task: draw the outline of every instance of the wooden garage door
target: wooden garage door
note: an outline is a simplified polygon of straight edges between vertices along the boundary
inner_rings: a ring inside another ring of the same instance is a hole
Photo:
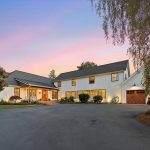
[[[127,91],[127,104],[145,104],[146,103],[145,98],[145,91],[143,90],[131,90]]]

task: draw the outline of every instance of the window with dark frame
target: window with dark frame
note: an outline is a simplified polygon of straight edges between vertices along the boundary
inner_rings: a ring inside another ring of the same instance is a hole
[[[89,84],[94,84],[95,82],[95,76],[89,76]]]
[[[112,73],[111,76],[111,80],[112,82],[120,80],[119,79],[119,74],[117,73]]]
[[[58,87],[61,87],[61,81],[58,81]]]

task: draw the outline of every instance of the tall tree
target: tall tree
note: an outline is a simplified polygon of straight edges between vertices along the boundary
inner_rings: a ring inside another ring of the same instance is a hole
[[[7,86],[6,80],[7,76],[7,74],[5,70],[1,67],[0,68],[0,91],[2,91],[3,90],[5,86]]]
[[[56,70],[52,69],[49,74],[49,78],[54,79],[56,78],[55,71]]]
[[[134,64],[135,68],[137,68],[142,65],[144,64],[145,68],[144,75],[144,82],[147,94],[149,94],[150,96],[150,92],[149,75],[149,70],[146,68],[149,68],[150,62],[150,0],[91,0],[92,4],[96,9],[97,14],[101,17],[103,18],[103,27],[105,34],[106,39],[112,38],[113,40],[113,44],[124,44],[125,40],[128,40],[130,45],[129,44],[128,53],[133,59]]]
[[[81,66],[77,66],[78,70],[81,70],[93,67],[97,66],[98,65],[93,62],[87,61],[85,62],[83,62],[79,65]]]

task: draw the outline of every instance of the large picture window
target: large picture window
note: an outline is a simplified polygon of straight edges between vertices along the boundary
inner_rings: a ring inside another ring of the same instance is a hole
[[[98,90],[98,95],[103,96],[101,97],[106,98],[106,90],[105,89],[102,89]]]
[[[97,90],[91,90],[91,95],[90,93],[91,97],[93,97],[97,95]]]
[[[120,80],[119,79],[119,74],[117,73],[112,73],[111,76],[111,80],[112,82]]]
[[[20,98],[20,88],[15,88],[14,91],[14,96],[19,96]]]
[[[58,87],[61,87],[61,81],[58,81]]]
[[[52,99],[58,99],[58,92],[55,90],[53,90],[52,93]]]
[[[35,88],[31,88],[29,89],[31,90],[27,89],[27,96],[30,97],[28,96],[33,97],[31,96],[36,97],[37,93],[37,90]]]

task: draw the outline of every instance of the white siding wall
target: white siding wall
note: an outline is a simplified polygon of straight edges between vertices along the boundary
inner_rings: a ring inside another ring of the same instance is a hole
[[[144,89],[143,84],[142,86],[143,73],[143,69],[142,69],[134,75],[129,78],[128,80],[123,83],[121,89],[122,87],[122,103],[126,103],[126,91],[129,90]],[[135,85],[137,86],[132,86]]]
[[[10,97],[14,95],[14,87],[5,87],[3,91],[0,92],[0,101],[3,100],[8,101]]]
[[[120,102],[121,100],[121,90],[120,86],[121,84],[124,80],[124,72],[120,72],[119,75],[119,81],[112,82],[111,79],[111,74],[96,75],[95,78],[95,84],[89,84],[89,77],[79,78],[81,79],[76,79],[76,86],[72,86],[72,80],[62,81],[61,85],[60,90],[59,98],[64,97],[65,97],[65,92],[68,91],[72,91],[89,90],[102,89],[106,89],[106,100],[107,102],[111,100],[114,96],[119,96]],[[57,82],[56,85],[57,87]]]

